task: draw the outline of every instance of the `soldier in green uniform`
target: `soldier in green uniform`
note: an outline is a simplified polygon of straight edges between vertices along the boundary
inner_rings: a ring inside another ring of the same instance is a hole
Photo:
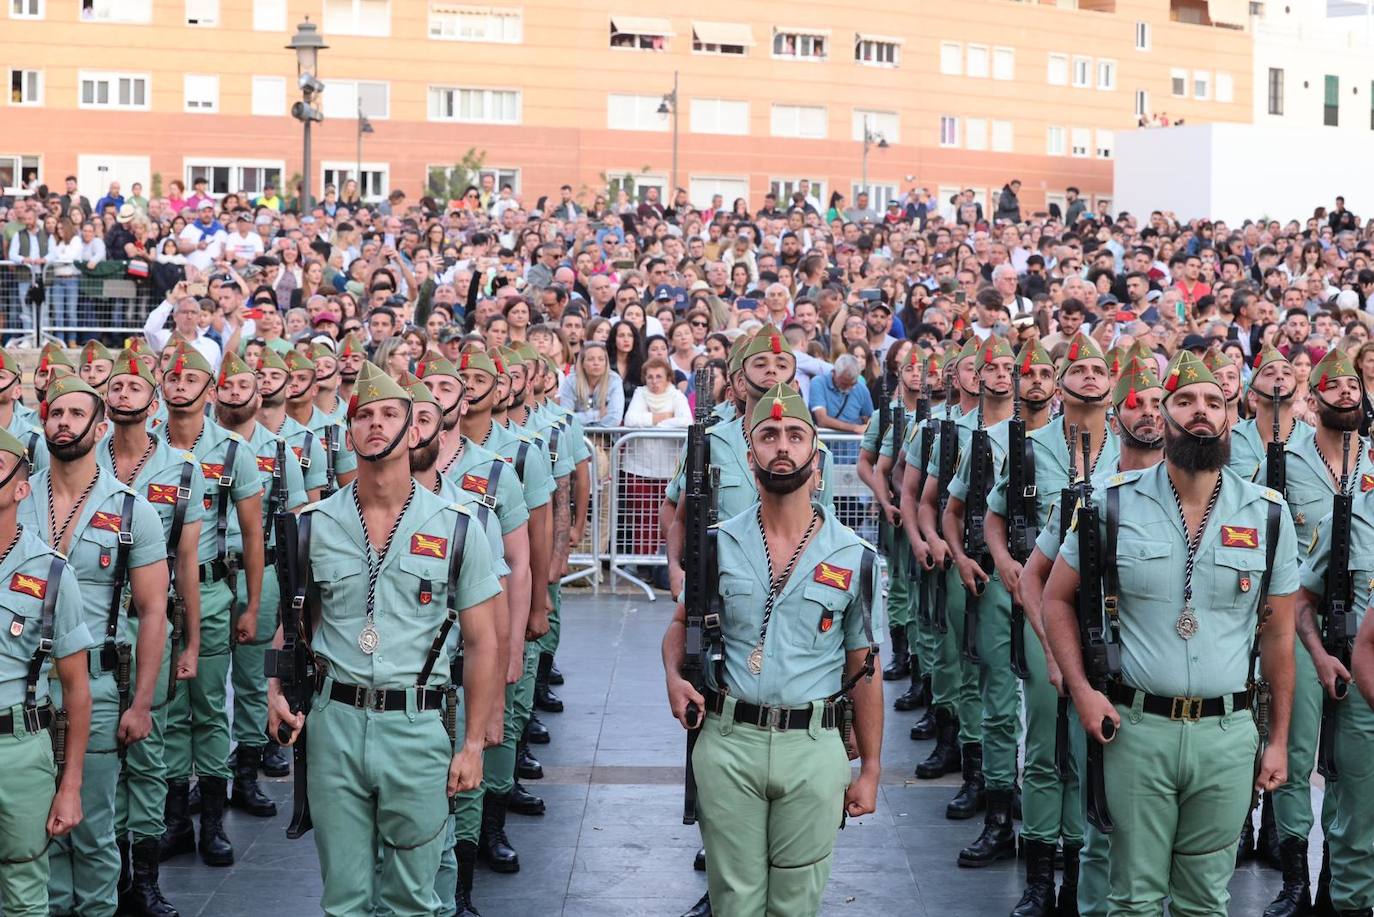
[[[115,802],[123,749],[145,740],[152,730],[152,710],[166,646],[168,574],[164,539],[158,517],[148,501],[99,468],[94,448],[107,429],[102,399],[75,375],[66,374],[49,384],[40,412],[50,455],[50,467],[32,477],[30,497],[20,505],[19,518],[24,527],[67,557],[80,585],[82,612],[93,641],[90,646],[91,736],[86,755],[81,795],[83,822],[49,849],[50,905],[55,913],[114,915],[121,864],[115,829]],[[129,616],[139,617],[137,635],[130,633]],[[133,599],[126,607],[125,586]]]
[[[475,788],[481,779],[483,738],[499,680],[493,622],[498,584],[485,534],[470,512],[417,485],[410,473],[409,450],[420,441],[409,394],[377,369],[364,366],[349,412],[348,441],[360,460],[357,481],[302,513],[307,553],[301,559],[309,578],[306,608],[319,673],[307,744],[311,764],[308,792],[323,880],[321,907],[325,913],[370,913],[374,906],[394,914],[433,914],[440,904],[434,889],[449,810],[447,797]],[[442,689],[450,681],[447,635],[455,622],[461,625],[466,716],[465,735],[451,740],[440,717]],[[292,712],[276,679],[269,680],[269,731],[287,723],[294,744],[307,715]],[[375,841],[382,844],[381,870],[376,869]]]
[[[36,413],[22,403],[22,367],[9,352],[0,347],[0,428],[11,434],[23,444],[32,467],[36,470],[46,466],[47,452]]]
[[[366,359],[366,345],[360,335],[352,333],[345,336],[340,342],[338,353],[339,384],[336,391],[337,402],[334,410],[326,410],[322,407],[331,419],[341,422],[346,421],[346,411],[348,402],[353,394],[357,378]]]
[[[285,392],[287,416],[315,434],[324,453],[326,480],[321,495],[331,494],[336,490],[352,481],[356,472],[357,458],[346,446],[343,420],[329,416],[315,405],[316,381],[316,364],[298,351],[293,350],[286,353],[282,358],[289,374],[289,381]],[[300,437],[292,438],[293,447],[300,445]]]
[[[164,374],[162,390],[169,417],[159,433],[173,449],[190,451],[199,463],[205,489],[200,515],[202,525],[197,550],[200,597],[200,650],[195,677],[174,698],[168,710],[165,755],[168,784],[162,859],[197,850],[197,840],[190,818],[189,781],[193,770],[197,774],[201,800],[199,852],[203,861],[212,866],[232,866],[234,850],[223,830],[223,813],[229,779],[229,726],[226,687],[232,645],[256,639],[263,574],[263,490],[252,448],[239,436],[208,420],[204,409],[208,399],[213,399],[216,379],[207,361],[194,349],[180,342]],[[241,533],[242,553],[230,550],[229,531],[231,514]],[[244,602],[239,601],[239,579],[243,579]]]
[[[1294,400],[1299,395],[1292,366],[1284,355],[1271,345],[1265,345],[1255,359],[1247,389],[1247,396],[1251,409],[1251,416],[1232,427],[1231,469],[1241,476],[1258,483],[1265,483],[1267,471],[1265,464],[1267,446],[1273,440],[1275,407],[1279,418],[1279,439],[1286,444],[1297,445],[1311,440],[1313,427],[1293,415]],[[1275,373],[1282,375],[1277,388],[1273,385]]]
[[[1227,407],[1227,423],[1229,428],[1234,430],[1239,422],[1239,408],[1243,391],[1240,367],[1229,354],[1218,348],[1211,348],[1202,355],[1202,364],[1212,372],[1223,391]]]
[[[1267,917],[1289,917],[1305,913],[1312,903],[1323,913],[1334,905],[1337,914],[1366,914],[1374,901],[1374,848],[1370,845],[1369,712],[1355,697],[1341,700],[1335,726],[1335,779],[1325,779],[1320,828],[1327,839],[1315,902],[1309,902],[1308,838],[1313,825],[1309,782],[1318,747],[1325,694],[1334,691],[1333,677],[1349,683],[1351,674],[1324,648],[1317,612],[1325,610],[1323,585],[1332,550],[1332,501],[1344,479],[1349,493],[1354,495],[1348,567],[1355,592],[1350,612],[1359,618],[1369,603],[1369,549],[1365,494],[1374,489],[1374,470],[1368,439],[1360,435],[1362,383],[1349,356],[1334,348],[1313,369],[1309,381],[1318,424],[1306,440],[1291,438],[1285,449],[1288,503],[1298,540],[1307,549],[1297,607],[1296,631],[1302,646],[1295,651],[1296,683],[1289,736],[1288,779],[1273,795],[1284,881],[1280,893],[1265,913]],[[1277,374],[1288,362],[1267,364],[1265,371],[1292,391],[1291,370]],[[1261,377],[1254,387],[1263,387],[1267,380]]]
[[[232,783],[229,804],[256,817],[274,817],[277,805],[262,792],[257,781],[266,739],[266,682],[264,672],[265,653],[278,627],[281,595],[277,574],[277,546],[274,519],[279,512],[297,512],[308,502],[303,475],[291,443],[256,420],[261,401],[258,374],[233,352],[224,356],[217,378],[214,413],[219,426],[241,437],[255,460],[255,472],[263,492],[261,529],[264,557],[260,602],[255,631],[248,639],[236,642],[231,649],[231,681],[234,690],[232,736],[235,746]],[[235,514],[228,515],[227,549],[232,555],[244,551],[244,535]],[[247,602],[246,584],[239,582],[235,600],[241,605]],[[303,442],[308,445],[315,441],[312,433],[303,430]],[[279,377],[271,380],[283,385],[286,374],[278,369]]]
[[[1106,553],[1101,565],[1118,576],[1117,609],[1110,628],[1120,650],[1120,671],[1101,694],[1085,678],[1075,608],[1079,577],[1079,532],[1069,530],[1044,592],[1044,619],[1051,649],[1088,740],[1103,744],[1105,801],[1115,825],[1110,847],[1108,915],[1159,914],[1167,896],[1174,914],[1225,915],[1239,829],[1254,790],[1273,789],[1284,781],[1293,679],[1292,618],[1298,575],[1293,526],[1277,493],[1247,482],[1226,468],[1229,446],[1225,396],[1213,376],[1191,352],[1181,351],[1171,363],[1164,385],[1165,462],[1147,470],[1118,475],[1104,492],[1095,492]],[[1251,658],[1256,639],[1272,694],[1267,747],[1261,749],[1252,715]],[[1103,730],[1107,720],[1114,729],[1110,742]]]
[[[670,709],[685,727],[703,730],[692,759],[701,791],[699,807],[713,912],[724,917],[761,914],[815,915],[830,873],[839,810],[841,818],[875,811],[883,711],[881,685],[872,681],[883,614],[871,602],[878,588],[876,554],[828,510],[810,499],[818,451],[815,424],[803,400],[782,383],[761,394],[750,420],[750,461],[760,487],[760,502],[717,526],[716,549],[722,607],[720,625],[707,635],[722,661],[708,667],[705,692],[699,692],[680,675],[685,653],[685,609],[679,604],[662,643]],[[845,741],[853,741],[862,766],[856,779],[851,772]],[[687,710],[690,703],[705,714],[704,720]]]
[[[117,834],[122,857],[132,862],[127,884],[120,889],[120,911],[150,917],[176,917],[177,911],[165,900],[159,885],[159,841],[165,829],[166,770],[164,756],[167,705],[178,688],[177,682],[195,677],[200,641],[198,589],[177,587],[198,582],[197,549],[204,484],[194,455],[171,448],[163,439],[151,435],[145,424],[157,398],[156,385],[147,367],[130,349],[120,353],[107,382],[107,410],[113,430],[95,452],[102,470],[144,497],[159,515],[168,564],[169,590],[166,605],[171,620],[167,643],[160,664],[149,737],[128,749],[121,774],[117,799]],[[130,636],[137,633],[139,620],[129,620]]]
[[[337,420],[341,420],[346,409],[346,400],[340,397],[341,374],[338,350],[323,343],[311,344],[310,355],[315,365],[315,381],[316,385],[315,406],[328,417]]]
[[[91,340],[82,347],[79,360],[78,375],[104,398],[114,365],[114,354],[99,341]]]
[[[1371,700],[1374,696],[1374,623],[1374,616],[1366,612],[1374,598],[1366,593],[1361,603],[1351,608],[1362,617],[1352,653],[1352,675],[1360,698],[1343,702],[1358,705],[1361,698],[1365,705],[1359,711],[1341,710],[1342,717],[1360,720],[1354,754],[1363,758],[1354,762],[1342,761],[1340,766],[1350,765],[1351,770],[1341,778],[1363,780],[1366,789],[1370,778],[1369,765],[1374,759],[1370,752],[1369,737],[1374,731],[1370,726]],[[1360,559],[1368,568],[1354,578],[1356,589],[1368,588],[1368,584],[1374,577],[1374,564],[1369,564],[1370,496],[1366,493],[1355,499],[1354,508],[1362,523],[1358,529],[1361,548]],[[1351,870],[1347,873],[1353,879],[1359,875],[1357,890],[1350,898],[1359,897],[1368,902],[1371,872],[1368,857],[1373,841],[1362,848],[1364,855],[1358,864],[1358,872]],[[1372,822],[1367,810],[1358,826],[1365,835]],[[1372,908],[1368,906],[1353,913],[1369,917]],[[1310,554],[1304,566],[1305,571],[1314,564]],[[1368,798],[1367,788],[1363,795],[1366,802]]]
[[[91,715],[87,649],[95,644],[83,608],[75,571],[34,529],[18,524],[19,506],[31,495],[25,446],[11,434],[0,429],[0,581],[6,585],[0,605],[8,622],[0,633],[0,904],[8,917],[46,917],[49,913],[49,838],[64,839],[83,819],[82,782]],[[59,772],[49,731],[56,717],[64,724],[66,765]],[[49,679],[60,682],[61,710],[55,714]]]

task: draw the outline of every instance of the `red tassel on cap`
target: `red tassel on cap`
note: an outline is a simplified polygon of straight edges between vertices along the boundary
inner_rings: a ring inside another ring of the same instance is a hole
[[[775,354],[781,354],[782,350],[781,340],[779,335],[773,334],[770,338],[771,351]]]
[[[184,371],[185,365],[184,355],[178,354],[175,362],[172,368],[172,372],[180,373]]]
[[[506,370],[505,369],[502,360],[497,356],[493,356],[492,358],[498,373],[504,374]]]
[[[1078,342],[1074,342],[1068,351],[1067,358],[1071,363],[1078,359],[1080,346]]]
[[[468,369],[469,361],[469,354],[465,352],[461,354],[460,366],[460,370],[464,370]]]
[[[1318,383],[1318,390],[1322,392],[1326,391],[1328,387],[1328,377],[1326,373],[1323,373]]]
[[[1138,400],[1135,388],[1132,386],[1129,390],[1125,402],[1125,406],[1134,410],[1138,405]]]
[[[1169,375],[1164,384],[1165,390],[1171,393],[1175,391],[1178,385],[1179,375],[1177,368],[1175,368]]]
[[[1026,355],[1020,371],[1022,375],[1028,374],[1032,365],[1033,356],[1034,356],[1032,352],[1028,352]]]
[[[46,422],[49,412],[49,402],[45,399],[44,401],[40,402],[39,411],[41,421]]]
[[[92,365],[95,357],[93,348],[87,348],[86,353],[86,365]]]
[[[355,394],[350,397],[347,408],[346,414],[349,420],[352,420],[356,414],[358,406],[358,396]]]
[[[217,387],[222,387],[226,382],[228,377],[227,375],[227,367],[222,367],[217,383]]]
[[[1263,358],[1262,352],[1256,354],[1253,363],[1253,369],[1259,369]]]
[[[1112,372],[1114,375],[1120,373],[1121,369],[1120,362],[1119,358],[1114,358],[1112,368]]]
[[[783,419],[784,407],[783,402],[779,399],[775,398],[771,410],[771,419],[779,421]]]
[[[415,374],[417,378],[423,378],[426,368],[426,364],[424,363],[417,364]]]
[[[38,368],[38,371],[47,371],[49,367],[49,356],[45,355],[41,358]]]

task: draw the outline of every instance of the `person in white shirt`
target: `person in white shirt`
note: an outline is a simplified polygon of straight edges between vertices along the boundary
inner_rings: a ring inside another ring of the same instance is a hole
[[[246,213],[241,213],[237,218],[235,232],[227,236],[223,244],[225,257],[237,265],[243,266],[264,253],[264,244],[262,238],[254,232],[252,222]]]
[[[187,283],[183,281],[177,284],[169,296],[149,315],[144,327],[144,335],[154,351],[159,353],[174,339],[184,340],[197,350],[217,373],[222,355],[220,346],[200,329],[199,322],[201,311],[199,301],[187,292]],[[169,315],[173,316],[173,329],[169,331],[165,326]]]
[[[224,242],[227,236],[222,225],[214,217],[214,202],[208,199],[200,201],[197,220],[188,223],[179,235],[180,248],[186,256],[188,264],[203,273],[208,272],[213,265],[222,258]]]

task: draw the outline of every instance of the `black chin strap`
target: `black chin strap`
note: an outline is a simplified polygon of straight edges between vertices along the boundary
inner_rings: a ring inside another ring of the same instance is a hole
[[[285,390],[289,384],[289,379],[276,389],[270,392],[260,391],[261,396],[265,402],[269,399],[273,398],[285,391]]]
[[[106,408],[107,412],[113,417],[126,418],[133,419],[149,410],[152,402],[156,398],[156,394],[150,396],[147,403],[143,407],[131,410],[116,407],[107,403]]]
[[[200,391],[194,397],[182,402],[177,402],[167,398],[167,404],[169,408],[182,409],[187,409],[201,398],[207,392],[210,385],[214,380],[212,376],[205,383]]]
[[[97,413],[93,412],[88,422],[79,434],[68,443],[64,444],[59,444],[47,437],[45,432],[44,438],[51,452],[56,445],[57,447],[79,443],[90,432],[96,422],[98,417]]]
[[[1061,383],[1061,389],[1086,404],[1096,404],[1102,402],[1107,396],[1108,392],[1104,392],[1095,396],[1091,396],[1083,395],[1073,390],[1066,385]]]
[[[401,443],[408,433],[412,418],[412,405],[407,402],[405,419],[401,428],[396,437],[385,447],[374,455],[366,455],[358,448],[359,444],[354,442],[355,453],[359,459],[371,462],[381,461],[390,455]]]

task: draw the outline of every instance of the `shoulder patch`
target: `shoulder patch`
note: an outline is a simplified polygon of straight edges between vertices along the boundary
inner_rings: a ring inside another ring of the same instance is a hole
[[[1276,503],[1282,502],[1282,498],[1280,494],[1271,488],[1264,488],[1262,494],[1263,498],[1271,502]]]

